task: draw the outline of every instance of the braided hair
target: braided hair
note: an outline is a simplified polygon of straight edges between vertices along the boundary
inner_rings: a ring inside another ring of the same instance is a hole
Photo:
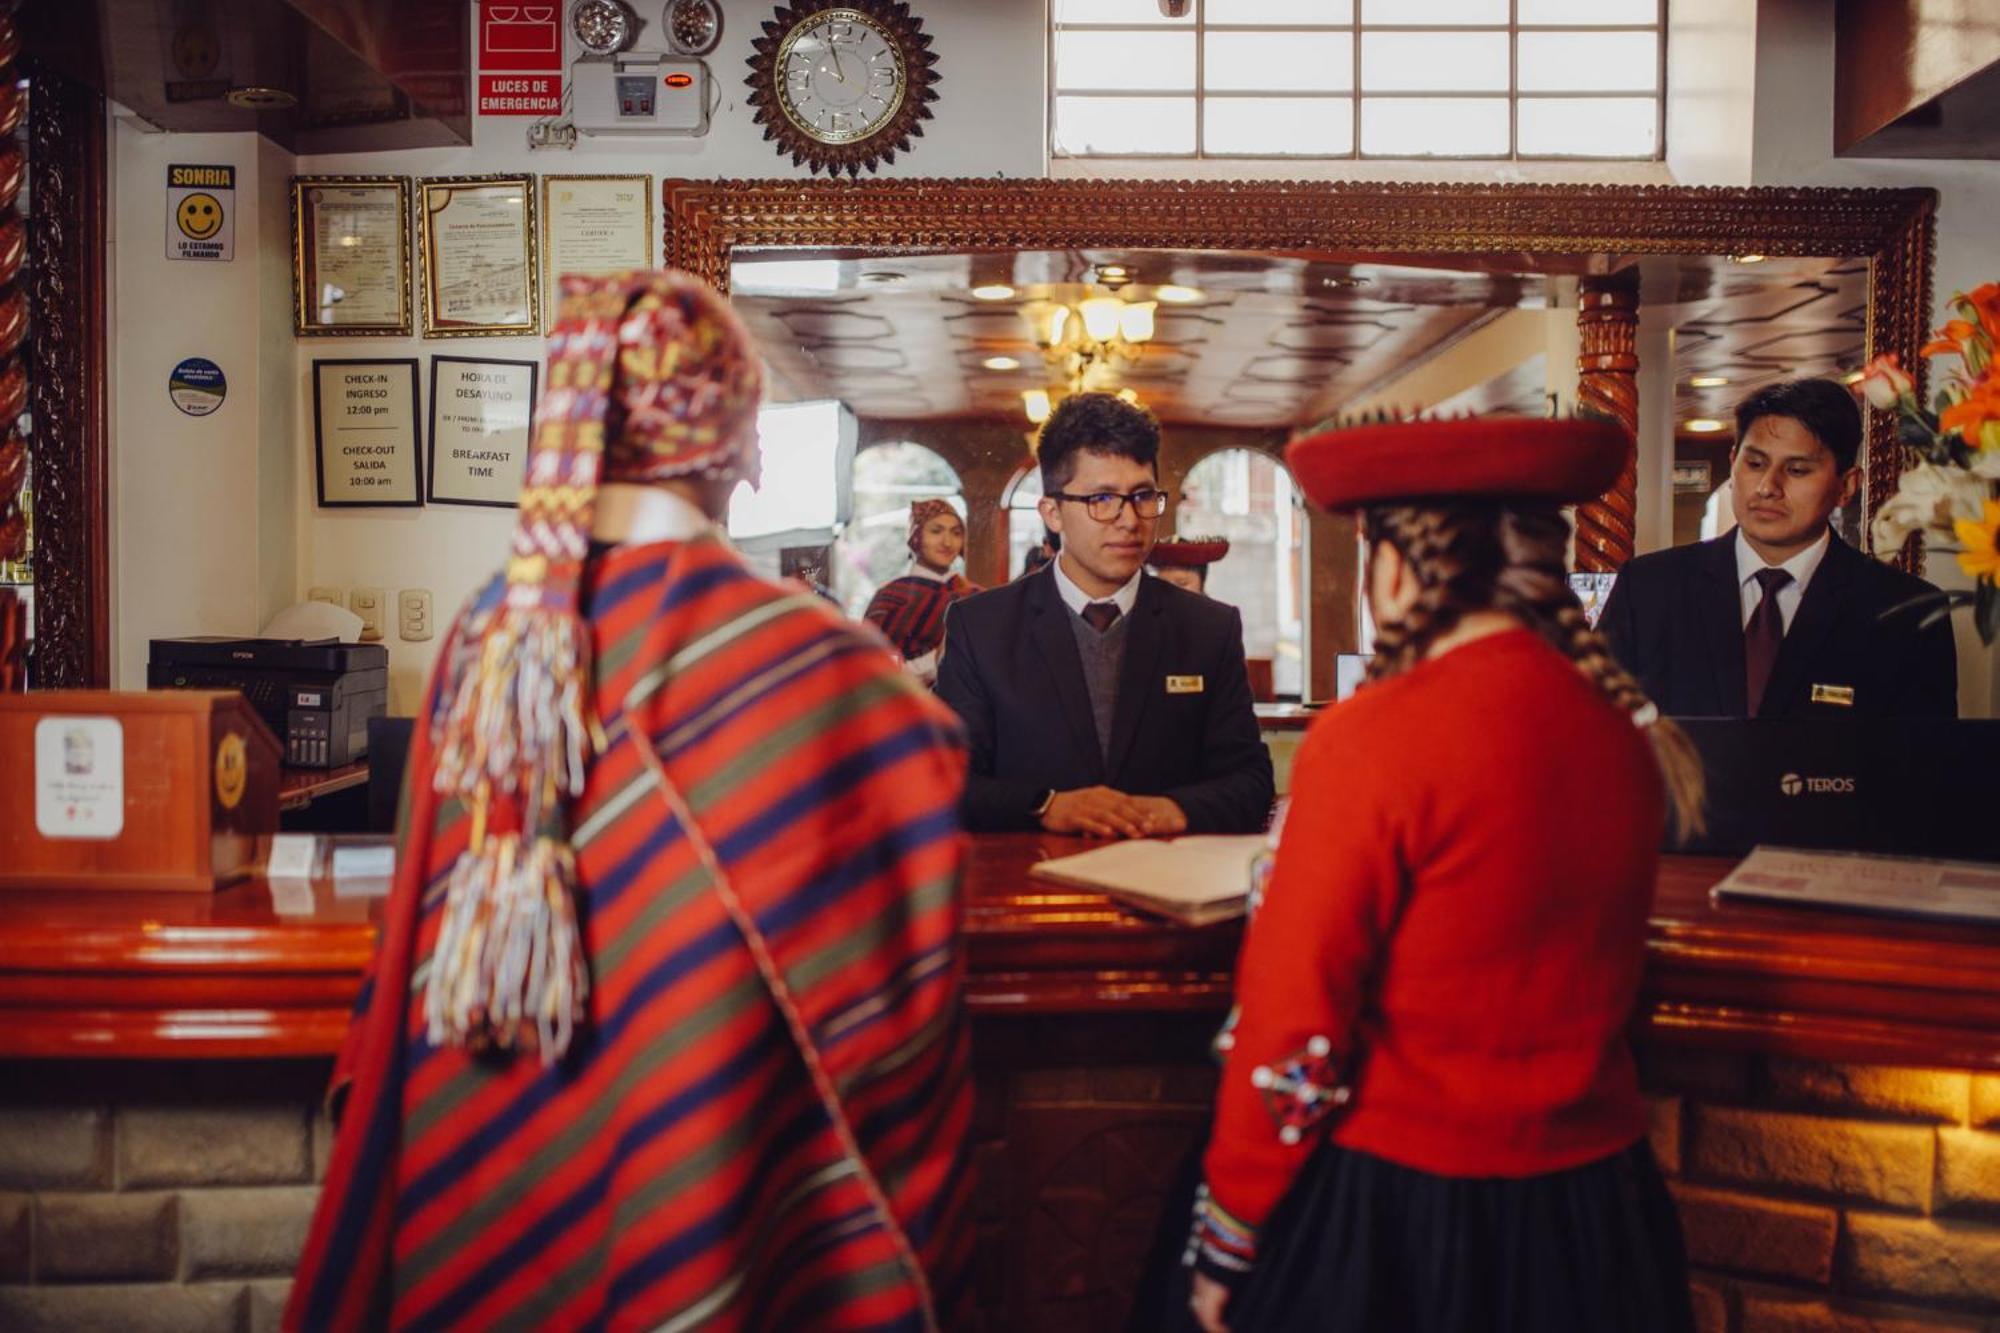
[[[1470,613],[1492,609],[1510,614],[1560,652],[1613,704],[1645,729],[1659,765],[1679,837],[1701,831],[1704,784],[1700,758],[1684,731],[1659,714],[1636,680],[1613,658],[1606,640],[1591,626],[1566,576],[1565,555],[1570,530],[1568,520],[1554,507],[1469,502],[1374,506],[1363,513],[1363,533],[1370,550],[1386,541],[1403,556],[1420,588],[1408,612],[1392,624],[1379,626],[1367,678],[1378,681],[1410,669]]]

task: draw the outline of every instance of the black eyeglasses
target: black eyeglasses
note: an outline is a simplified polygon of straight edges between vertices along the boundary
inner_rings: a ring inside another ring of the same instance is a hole
[[[1085,504],[1088,515],[1094,520],[1103,523],[1116,522],[1129,502],[1138,518],[1157,518],[1163,515],[1170,499],[1169,492],[1147,488],[1127,494],[1112,492],[1101,492],[1085,495],[1057,491],[1049,493],[1049,498]]]

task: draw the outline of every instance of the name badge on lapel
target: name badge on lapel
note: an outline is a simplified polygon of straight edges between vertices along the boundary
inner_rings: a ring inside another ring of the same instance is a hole
[[[1854,688],[1849,686],[1821,684],[1812,684],[1810,694],[1810,702],[1817,704],[1822,703],[1843,707],[1854,707]]]
[[[1204,692],[1204,677],[1200,675],[1168,675],[1166,679],[1166,693],[1171,694],[1188,694]]]

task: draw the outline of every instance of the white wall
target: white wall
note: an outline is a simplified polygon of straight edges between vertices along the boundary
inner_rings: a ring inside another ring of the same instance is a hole
[[[123,118],[112,121],[114,311],[111,342],[115,686],[142,689],[149,638],[194,634],[251,634],[293,595],[297,508],[286,472],[291,432],[291,340],[284,319],[289,294],[288,228],[282,203],[290,158],[253,134],[173,135],[150,132]],[[235,258],[229,262],[167,260],[166,169],[175,164],[228,164],[237,168]],[[221,408],[204,418],[186,417],[171,404],[167,386],[172,367],[188,356],[207,357],[224,371],[228,391]]]

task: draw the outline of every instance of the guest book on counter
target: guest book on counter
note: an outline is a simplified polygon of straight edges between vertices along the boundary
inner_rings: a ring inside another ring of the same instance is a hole
[[[1125,904],[1198,926],[1244,914],[1255,858],[1269,846],[1264,834],[1234,836],[1198,835],[1169,840],[1142,839],[1108,844],[1091,850],[1038,863],[1029,869],[1032,876],[1068,885],[1098,890]]]
[[[1737,899],[1839,908],[1878,914],[1983,923],[2000,922],[2000,864],[1759,846],[1710,892],[1717,901]]]

